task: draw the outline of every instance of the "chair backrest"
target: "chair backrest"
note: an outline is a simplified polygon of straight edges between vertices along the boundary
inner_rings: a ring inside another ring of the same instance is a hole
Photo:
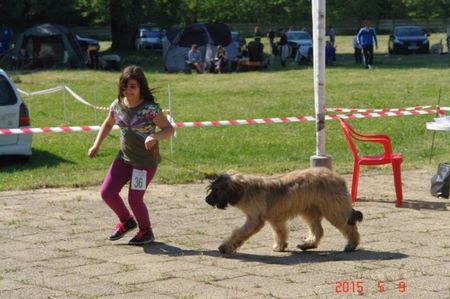
[[[351,151],[354,158],[356,159],[360,158],[359,157],[356,145],[354,144],[353,140],[355,133],[354,129],[345,121],[341,118],[338,118],[338,119],[340,123],[345,137],[348,145]]]

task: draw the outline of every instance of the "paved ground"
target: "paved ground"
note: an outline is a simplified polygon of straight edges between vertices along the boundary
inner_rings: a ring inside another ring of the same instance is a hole
[[[246,243],[237,254],[227,257],[220,256],[216,248],[232,229],[243,222],[243,216],[235,208],[223,211],[210,208],[204,201],[205,184],[175,185],[153,185],[146,196],[151,208],[151,215],[157,242],[144,248],[125,245],[131,235],[113,243],[105,239],[116,222],[111,213],[99,198],[97,188],[79,189],[46,189],[27,192],[19,191],[0,193],[0,298],[344,298],[356,296],[372,298],[450,298],[450,200],[433,198],[429,193],[429,181],[432,173],[425,171],[403,172],[405,204],[403,208],[395,208],[392,179],[390,175],[364,174],[360,183],[360,198],[355,207],[364,213],[365,218],[360,227],[362,242],[358,252],[343,253],[344,239],[334,227],[325,222],[325,235],[319,249],[303,253],[295,248],[296,240],[307,233],[305,227],[298,219],[291,222],[290,252],[276,253],[271,251],[271,232],[268,226]]]

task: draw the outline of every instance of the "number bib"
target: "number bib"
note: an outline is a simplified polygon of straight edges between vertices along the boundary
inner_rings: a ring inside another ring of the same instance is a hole
[[[133,168],[132,172],[131,185],[132,186],[130,186],[132,190],[145,190],[146,188],[146,178],[147,172],[146,170],[142,170],[136,169]]]

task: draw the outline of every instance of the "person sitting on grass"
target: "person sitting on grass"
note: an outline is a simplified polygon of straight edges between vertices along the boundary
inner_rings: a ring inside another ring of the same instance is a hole
[[[227,70],[227,66],[228,62],[227,54],[225,49],[222,45],[218,45],[216,53],[214,60],[214,71],[218,73],[221,73]]]
[[[198,73],[204,73],[205,71],[205,65],[202,59],[200,51],[199,52],[197,44],[193,44],[190,51],[188,53],[188,63],[194,65]]]

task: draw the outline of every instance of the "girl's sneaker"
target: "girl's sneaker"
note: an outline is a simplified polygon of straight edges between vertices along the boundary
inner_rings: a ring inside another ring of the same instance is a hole
[[[114,230],[108,238],[108,240],[114,241],[119,239],[123,237],[125,234],[134,229],[138,226],[134,218],[131,218],[124,222],[119,222],[116,226]]]
[[[151,229],[150,230],[144,231],[139,230],[139,232],[127,243],[130,245],[144,245],[152,242],[156,239],[155,238]]]

